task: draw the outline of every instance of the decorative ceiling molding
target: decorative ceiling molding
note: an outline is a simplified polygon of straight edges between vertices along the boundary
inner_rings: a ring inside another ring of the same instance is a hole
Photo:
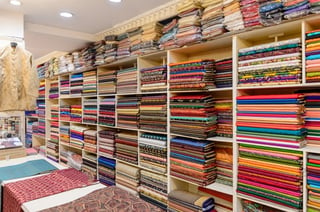
[[[75,31],[65,29],[54,27],[47,26],[38,24],[29,23],[25,23],[25,30],[28,31],[35,32],[39,33],[52,35],[56,36],[69,38],[81,40],[86,41],[93,42],[97,40],[97,38],[94,34],[86,33]]]

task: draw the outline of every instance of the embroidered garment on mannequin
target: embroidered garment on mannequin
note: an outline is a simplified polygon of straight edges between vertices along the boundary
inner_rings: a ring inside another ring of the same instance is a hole
[[[36,99],[38,95],[38,90],[39,82],[37,72],[33,70],[31,64],[32,54],[28,51],[18,46],[11,45],[0,49],[0,111],[28,110],[34,110],[36,107]]]

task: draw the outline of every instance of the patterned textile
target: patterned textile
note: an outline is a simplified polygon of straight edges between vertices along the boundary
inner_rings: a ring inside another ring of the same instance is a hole
[[[232,86],[232,58],[228,58],[217,61],[216,60],[215,67],[216,71],[215,76],[215,83],[217,88],[233,87]]]
[[[163,50],[164,49],[168,49],[178,47],[177,43],[176,45],[175,37],[178,30],[178,18],[175,17],[170,20],[169,21],[162,29],[163,36],[159,39],[159,48]]]
[[[216,130],[217,136],[226,137],[232,137],[233,135],[232,122],[233,118],[232,109],[232,100],[216,100],[215,103],[215,108],[217,112],[217,132]]]
[[[81,172],[71,168],[72,169],[67,169],[55,171],[50,174],[42,176],[10,183],[4,185],[3,211],[6,212],[17,211],[21,211],[21,205],[25,202],[40,198],[59,193],[65,191],[89,185],[92,183],[87,176]]]
[[[97,98],[85,98],[83,101],[83,123],[87,123],[96,124],[97,122],[97,112],[98,108],[97,103]]]
[[[270,201],[280,205],[283,205],[291,208],[302,209],[303,196],[302,195],[302,177],[303,179],[302,162],[303,152],[299,151],[260,146],[243,144],[240,144],[239,150],[238,167],[238,181],[237,192],[246,195],[260,199]]]
[[[115,61],[117,56],[117,49],[118,45],[117,36],[113,35],[109,35],[105,36],[105,50],[104,57],[105,63],[109,63]]]
[[[100,101],[99,113],[98,122],[100,125],[111,126],[115,126],[115,97],[102,97]]]
[[[131,67],[129,68],[117,70],[117,93],[137,93],[137,74],[138,72],[136,67]]]
[[[241,13],[239,0],[224,0],[223,2],[224,6],[223,8],[224,18],[224,22],[223,22],[225,26],[228,31],[235,31],[240,30],[245,28],[244,23],[242,13]]]
[[[71,105],[70,108],[70,121],[77,122],[81,123],[82,121],[82,105]]]
[[[141,76],[141,91],[144,92],[151,92],[162,91],[166,91],[167,87],[167,66],[165,65],[163,66],[157,66],[149,68],[145,68],[140,70]]]
[[[47,157],[53,160],[54,161],[58,162],[59,158],[59,153],[58,155],[59,149],[59,122],[55,121],[51,121],[50,124],[50,138],[51,139],[47,140],[46,146],[47,150]]]
[[[301,46],[300,39],[294,39],[255,46],[239,50],[239,54],[238,71],[239,79],[238,86],[282,85],[292,84],[296,84],[301,83],[302,60],[301,59]]]
[[[112,94],[116,92],[116,71],[114,70],[103,70],[98,72],[98,90],[100,95],[107,94]]]
[[[83,89],[82,94],[85,95],[96,95],[97,93],[97,71],[95,70],[91,71],[87,71],[83,73]]]
[[[55,99],[59,98],[59,92],[58,79],[54,79],[56,80],[52,80],[50,83],[49,95],[49,99]]]
[[[135,96],[127,96],[123,97],[119,97],[117,107],[117,112],[118,118],[117,123],[118,127],[124,127],[137,129],[139,124],[139,97]]]
[[[241,0],[240,2],[241,8],[241,12],[243,17],[244,25],[246,28],[249,27],[257,27],[261,26],[260,20],[259,9],[259,5],[258,1],[254,0]]]
[[[273,25],[281,23],[283,15],[282,10],[283,6],[282,1],[274,0],[270,0],[266,1],[259,1],[260,6],[259,11],[260,16],[262,25],[267,26]]]
[[[100,155],[109,158],[113,158],[115,154],[115,138],[116,130],[114,129],[110,129],[106,130],[101,130],[98,132],[99,146],[99,150],[98,148],[99,154]]]
[[[70,93],[70,83],[69,79],[65,79],[61,78],[60,81],[60,97],[64,97],[69,95]]]
[[[70,94],[73,95],[81,95],[83,88],[83,73],[76,73],[78,74],[73,74],[71,75],[70,86]]]
[[[307,141],[307,145],[310,146],[319,146],[320,144],[320,135],[319,137],[320,129],[320,93],[306,93],[304,94],[305,98],[305,127],[307,131],[306,139]]]
[[[109,187],[101,189],[93,192],[83,197],[69,203],[60,206],[40,211],[43,212],[62,212],[69,211],[67,212],[86,211],[103,211],[114,212],[123,211],[132,212],[136,211],[143,212],[157,212],[164,211],[144,201],[121,189],[114,186]]]
[[[308,211],[319,211],[320,209],[320,203],[319,199],[320,195],[319,196],[320,174],[320,159],[319,154],[309,153],[307,156],[307,182],[308,196],[308,200],[307,205]]]
[[[81,126],[71,125],[70,130],[70,144],[75,147],[82,149],[84,145],[84,133],[86,130],[90,130],[88,128]]]
[[[223,184],[232,186],[233,184],[233,175],[232,171],[233,163],[233,159],[232,144],[224,143],[216,143],[215,145],[217,173],[217,177],[216,182]]]
[[[312,30],[314,31],[310,31],[306,32],[306,52],[305,57],[306,55],[306,82],[309,83],[319,82],[320,80],[320,34],[320,30]]]
[[[129,131],[126,132],[124,131],[116,134],[116,140],[115,138],[116,144],[115,143],[116,149],[116,158],[133,164],[138,164],[138,137],[137,132]]]
[[[115,171],[116,161],[113,159],[111,159],[100,156],[98,160],[99,164],[98,171],[99,177],[99,181],[104,184],[109,185],[115,185]]]
[[[284,18],[289,20],[295,18],[301,17],[307,15],[309,12],[309,1],[307,0],[296,0],[294,1],[284,1],[283,6],[284,6],[283,9]]]

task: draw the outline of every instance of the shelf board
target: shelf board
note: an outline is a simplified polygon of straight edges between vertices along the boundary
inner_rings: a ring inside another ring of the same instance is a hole
[[[216,182],[207,186],[205,186],[205,188],[217,191],[223,193],[231,195],[233,195],[233,187],[231,186],[226,185],[219,183]]]
[[[157,134],[167,135],[168,133],[169,132],[165,132],[152,130],[138,129],[139,131],[144,132],[152,133]]]
[[[309,153],[316,153],[320,154],[320,146],[316,147],[318,146],[304,146],[306,147],[302,148],[303,151]]]
[[[46,118],[47,121],[55,121],[59,122],[59,118],[58,120],[56,119],[54,119]]]
[[[64,146],[65,146],[75,149],[82,151],[84,149],[77,147],[73,146],[69,144],[63,143],[60,142],[61,145]]]
[[[113,62],[97,66],[99,67],[97,68],[112,68],[117,67],[119,70],[119,66],[133,65],[133,64],[137,63],[137,56],[130,56],[128,57],[127,57],[117,60]]]
[[[181,90],[177,91],[173,90],[169,90],[170,93],[196,93],[203,92],[201,93],[205,92],[209,92],[209,90],[183,90],[179,91]]]
[[[267,206],[280,210],[284,211],[297,212],[302,211],[300,210],[284,206],[274,203],[271,203],[273,202],[263,200],[253,197],[242,194],[237,194],[238,199],[239,198],[248,200],[253,201],[257,203],[259,203],[263,205]]]
[[[206,139],[206,140],[213,141],[222,142],[229,143],[233,143],[233,138],[223,137],[218,136],[214,137],[211,137]]]
[[[77,96],[65,96],[59,98],[61,99],[78,99],[82,97],[81,95]]]
[[[141,55],[140,57],[141,59],[145,59],[155,61],[153,60],[158,60],[164,57],[167,57],[167,51],[165,50],[158,50],[158,51],[148,54]]]
[[[90,158],[82,156],[84,157],[82,158],[86,158],[85,159],[94,163],[98,163],[97,159],[95,160],[94,160]]]
[[[136,95],[140,95],[142,94],[137,92],[135,93],[118,93],[115,95],[119,96],[123,96]]]
[[[212,92],[212,91],[216,92],[223,91],[231,91],[234,89],[231,87],[227,87],[229,88],[217,88],[209,89],[208,91]]]
[[[97,97],[114,97],[118,94],[114,93],[112,94],[98,94]]]
[[[117,126],[113,128],[124,130],[136,131],[140,130],[138,128],[134,128],[124,127]]]
[[[97,152],[93,152],[83,149],[82,148],[83,151],[89,153],[98,155],[97,154]]]
[[[304,146],[303,148],[292,148],[279,146],[275,146],[262,144],[248,143],[249,142],[236,141],[237,144],[246,144],[259,146],[268,147],[272,147],[282,149],[290,150],[299,151],[303,151]]]
[[[303,87],[303,84],[291,84],[289,85],[276,85],[260,86],[251,86],[237,87],[238,90],[247,90],[251,89],[249,90],[256,89],[275,89],[286,88],[290,88]]]
[[[147,95],[158,94],[167,94],[167,91],[156,91],[152,92],[142,92],[139,94],[143,95]]]

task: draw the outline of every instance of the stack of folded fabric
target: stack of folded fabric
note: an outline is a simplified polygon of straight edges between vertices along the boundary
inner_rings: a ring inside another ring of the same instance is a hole
[[[70,86],[70,94],[73,95],[81,95],[81,94],[83,90],[83,73],[76,73],[78,74],[73,74],[71,75]]]
[[[133,164],[138,164],[138,137],[136,132],[130,131],[126,131],[128,132],[120,132],[116,134],[115,144],[116,148],[116,158]]]
[[[235,31],[240,30],[245,28],[243,19],[240,7],[240,3],[238,2],[241,0],[224,0],[223,2],[224,6],[223,8],[224,18],[224,22],[223,22],[225,26],[228,31]]]
[[[97,122],[97,115],[98,111],[97,100],[96,98],[85,98],[83,101],[83,123],[87,123],[96,124]]]
[[[39,94],[38,98],[45,98],[45,81],[43,80],[40,81],[39,89],[37,90],[39,90]]]
[[[206,1],[202,2],[202,7],[204,7],[205,8],[202,15],[201,19],[202,31],[202,39],[205,40],[210,40],[217,36],[222,34],[226,31],[223,24],[224,19],[223,10],[223,0],[219,0],[217,1]]]
[[[306,50],[305,48],[306,54],[306,82],[309,83],[316,82],[320,82],[320,29],[306,32]],[[319,3],[320,5],[320,0]]]
[[[162,34],[162,31],[163,25],[157,22],[152,22],[142,26],[142,30],[143,30],[141,37],[140,52],[143,54],[151,53],[157,51],[158,49],[158,41],[160,38]]]
[[[62,79],[61,77],[60,82],[60,97],[62,97],[69,96],[70,92],[70,83],[69,79]]]
[[[294,39],[276,42],[260,45],[242,49],[239,50],[239,60],[238,64],[239,86],[248,86],[271,85],[284,85],[301,83],[302,60],[301,59],[301,46],[300,39]]]
[[[237,191],[239,194],[256,198],[266,201],[268,201],[294,209],[298,210],[302,210],[303,194],[302,190],[303,178],[303,166],[302,162],[303,158],[303,152],[292,150],[246,144],[240,144],[239,148],[238,169],[238,180]]]
[[[138,72],[136,67],[129,67],[131,68],[122,69],[117,71],[117,93],[137,93],[137,76]]]
[[[58,104],[56,105],[51,105],[51,119],[54,120],[58,120],[59,118],[59,105]]]
[[[48,64],[49,63],[44,63],[37,65],[36,70],[37,68],[38,77],[41,78],[45,78],[45,74]]]
[[[259,5],[258,1],[254,0],[240,0],[241,10],[242,15],[244,23],[245,28],[252,27],[256,27],[261,26],[260,20],[259,9]]]
[[[215,88],[214,80],[215,76],[215,63],[213,59],[211,60],[198,60],[182,62],[174,63],[170,63],[170,90],[206,90],[211,88]]]
[[[42,119],[39,119],[38,131],[38,135],[44,138],[46,134],[46,120]]]
[[[55,121],[52,121],[50,124],[50,139],[48,139],[46,143],[47,151],[47,157],[57,162],[59,161],[59,122]]]
[[[83,126],[70,125],[70,145],[80,149],[82,149],[84,145],[84,132],[89,129]]]
[[[302,116],[304,111],[303,98],[303,94],[276,94],[274,95],[263,95],[241,96],[237,97],[237,141],[241,142],[257,144],[268,146],[284,147],[291,148],[298,148],[302,147],[306,131],[304,127],[304,120]]]
[[[162,30],[162,36],[159,40],[159,45],[160,49],[169,49],[174,48],[179,46],[176,43],[176,34],[178,30],[178,18],[174,17],[176,18],[172,18],[169,23],[165,24],[165,25]]]
[[[117,36],[113,35],[108,35],[106,36],[105,37],[105,52],[104,57],[105,63],[109,63],[112,62],[116,60],[117,52],[118,41],[117,40]]]
[[[241,202],[242,207],[244,211],[260,211],[277,212],[284,212],[281,210],[279,210],[262,204],[249,200],[242,199]]]
[[[218,136],[231,138],[233,135],[232,124],[233,124],[232,101],[233,100],[216,100],[215,103],[215,108],[217,112],[217,132],[216,130],[217,136]]]
[[[82,121],[82,105],[71,105],[70,108],[70,121],[74,122],[78,122],[81,123]]]
[[[92,70],[94,71],[88,71],[83,73],[83,92],[82,90],[83,95],[96,95],[97,93],[97,81],[96,70]]]
[[[167,194],[167,177],[163,175],[156,174],[148,171],[142,170],[140,172],[140,185],[138,189],[140,198],[150,203],[155,205],[164,210],[168,209],[167,208],[167,203],[168,199]]]
[[[320,93],[306,93],[304,94],[305,98],[305,111],[304,115],[305,123],[305,127],[307,131],[306,139],[307,141],[307,145],[310,146],[320,146],[320,117]]]
[[[310,8],[309,0],[287,0],[283,2],[283,14],[285,19],[292,19],[300,17],[305,16],[309,13],[309,6]]]
[[[139,193],[137,193],[139,184],[140,171],[139,168],[135,167],[119,162],[117,163],[116,174],[116,185],[119,186],[121,187],[119,188],[126,188],[124,189],[136,195]]]
[[[118,114],[117,121],[117,126],[120,127],[125,127],[137,129],[139,124],[139,97],[135,96],[122,96],[124,97],[119,97],[117,104],[117,116]]]
[[[232,58],[228,58],[217,61],[216,60],[215,67],[216,71],[215,76],[215,84],[217,88],[221,88],[232,87]]]
[[[71,109],[69,105],[61,105],[60,108],[60,120],[63,121],[70,121]]]
[[[120,59],[131,56],[130,55],[130,41],[128,37],[128,33],[126,32],[124,32],[117,36],[118,45],[117,48],[117,54],[116,59]]]
[[[152,133],[142,133],[140,136],[139,140],[140,154],[140,165],[149,169],[165,174],[167,171],[167,136],[165,135],[156,134]]]
[[[81,170],[89,175],[91,179],[97,179],[97,166],[96,157],[94,154],[95,158],[86,158],[88,157],[83,156],[82,158],[83,162],[82,163]],[[89,154],[85,155],[88,156],[88,155]],[[93,155],[91,156],[93,157]]]
[[[90,45],[82,49],[81,52],[82,57],[85,64],[84,67],[86,69],[94,67],[95,60],[95,56],[96,52],[95,51],[94,44],[90,44]]]
[[[100,100],[99,113],[99,118],[98,123],[101,125],[111,126],[115,126],[115,97],[104,97]]]
[[[100,183],[106,184],[106,185],[110,186],[115,185],[115,180],[116,176],[115,172],[116,166],[116,161],[113,159],[111,159],[100,156],[98,160],[99,165],[98,168],[99,179]]]
[[[97,151],[97,131],[95,130],[87,130],[85,131],[84,132],[84,149],[86,152],[95,153],[96,155]]]
[[[98,72],[98,92],[100,95],[107,94],[112,94],[116,93],[116,70],[102,70]]]
[[[44,100],[40,99],[42,100],[37,100],[37,113],[39,118],[45,118],[45,109],[46,105],[45,104],[45,100]]]
[[[98,41],[94,43],[95,55],[95,60],[94,65],[96,66],[103,65],[105,62],[105,50],[106,52],[105,47],[105,41],[103,40],[99,41]]]
[[[99,146],[98,151],[101,156],[109,158],[114,158],[115,152],[115,138],[116,130],[114,129],[108,129],[104,130],[100,130],[98,133]]]
[[[186,191],[180,190],[172,190],[168,195],[168,205],[169,211],[199,211],[208,212],[215,211],[215,202],[213,198],[211,197],[206,196],[202,196],[198,194]]]
[[[217,174],[216,182],[227,185],[232,186],[233,184],[233,170],[232,172],[233,166],[233,155],[232,144],[228,143],[217,142],[215,145],[216,158]]]
[[[174,176],[201,186],[206,186],[211,184],[215,182],[216,176],[216,155],[214,149],[214,142],[203,140],[186,139],[181,137],[171,138],[170,149],[170,175]]]
[[[156,131],[166,132],[167,124],[167,103],[166,105],[167,100],[167,96],[165,95],[151,95],[147,96],[142,96],[141,98],[139,124],[140,129],[142,129]]]
[[[47,69],[46,70],[45,76],[46,78],[50,78],[54,76],[58,75],[59,71],[59,59],[55,57],[53,57],[53,58],[49,60],[49,64]]]
[[[82,165],[83,159],[82,161],[82,156],[74,152],[66,150],[62,148],[61,147],[60,154],[60,162],[68,166],[69,167],[76,168],[74,169],[80,170]]]
[[[70,72],[74,70],[73,61],[73,56],[71,54],[67,54],[67,55],[60,56],[59,59],[59,74],[66,73]]]
[[[187,0],[183,0],[185,1],[180,1],[177,6],[177,11],[178,15],[180,18],[178,21],[178,30],[176,35],[176,39],[177,45],[181,47],[185,45],[192,44],[200,42],[202,38],[201,31],[201,22],[200,24],[202,10],[201,5],[199,1]]]
[[[60,125],[60,142],[65,144],[69,144],[70,142],[70,126],[68,125]]]
[[[26,119],[26,147],[30,148],[31,146],[32,148],[32,140],[33,134],[37,134],[37,129],[38,124],[36,118],[35,120],[33,119],[27,118],[29,119]]]
[[[130,54],[133,55],[137,55],[141,54],[140,50],[141,40],[141,36],[143,31],[141,26],[127,30],[128,35],[130,43]]]
[[[141,91],[144,92],[149,92],[166,91],[167,87],[167,66],[165,65],[161,66],[157,66],[149,68],[145,68],[140,70],[141,76],[140,80],[141,82]]]
[[[76,51],[72,53],[74,66],[74,70],[76,71],[80,71],[85,69],[85,62],[83,56],[82,58],[82,53],[78,51]]]
[[[53,79],[55,80],[51,80],[50,84],[49,95],[49,99],[55,99],[59,98],[59,86],[58,79]]]
[[[320,0],[309,0],[310,6],[310,12],[315,14],[319,14],[320,12]]]
[[[216,110],[215,112],[213,97],[208,94],[196,94],[192,95],[180,95],[174,96],[170,98],[170,111],[171,115],[170,119],[171,129],[171,133],[205,139],[216,135],[217,121]]]
[[[283,14],[282,11],[283,6],[282,1],[276,0],[259,0],[259,8],[260,20],[263,26],[269,26],[281,23]]]
[[[307,156],[307,184],[308,194],[307,211],[319,211],[320,209],[320,202],[319,200],[320,196],[319,192],[320,176],[320,154],[310,153]]]

